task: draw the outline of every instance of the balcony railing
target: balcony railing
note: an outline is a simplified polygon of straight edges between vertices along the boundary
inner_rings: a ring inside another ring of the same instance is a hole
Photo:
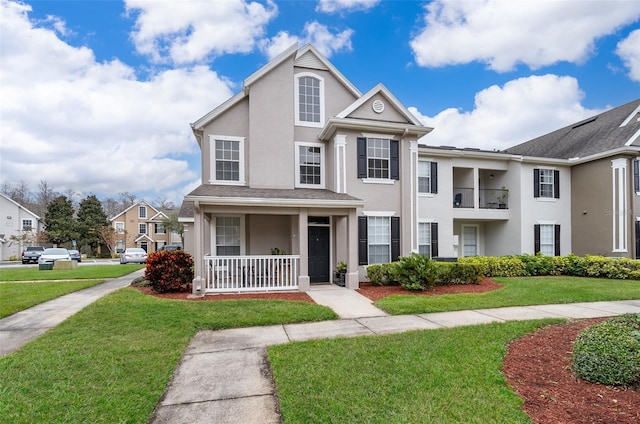
[[[479,189],[479,209],[508,209],[508,195],[509,191],[506,189]],[[453,187],[453,208],[474,208],[474,188]]]
[[[206,272],[205,283],[205,292],[226,292],[298,290],[298,272],[299,256],[289,255],[266,255],[264,256],[205,256],[204,260]]]

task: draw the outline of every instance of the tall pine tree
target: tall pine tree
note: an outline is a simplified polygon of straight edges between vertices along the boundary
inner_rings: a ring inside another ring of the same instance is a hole
[[[76,222],[74,218],[74,212],[71,200],[66,197],[61,195],[53,199],[48,206],[45,214],[44,225],[47,237],[50,242],[56,245],[61,245],[77,238],[78,234],[76,227]]]

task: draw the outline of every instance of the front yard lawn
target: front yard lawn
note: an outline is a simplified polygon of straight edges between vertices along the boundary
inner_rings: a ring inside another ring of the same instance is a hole
[[[376,301],[375,305],[393,315],[413,314],[472,309],[543,304],[554,304],[584,302],[617,300],[640,299],[640,280],[618,280],[559,276],[561,277],[526,277],[512,278],[496,277],[492,279],[505,286],[501,289],[479,294],[459,294],[435,296],[397,295],[387,297]]]
[[[145,423],[159,400],[188,342],[199,329],[216,329],[335,319],[336,315],[326,307],[304,302],[249,300],[236,300],[209,302],[193,302],[166,300],[144,295],[131,287],[110,294],[79,312],[42,336],[13,353],[0,358],[0,423]]]
[[[136,270],[144,268],[144,265],[132,264],[120,265],[112,264],[110,265],[84,265],[72,270],[39,270],[37,265],[30,267],[8,267],[0,269],[0,281],[29,281],[52,280],[92,279],[116,278],[130,273]]]

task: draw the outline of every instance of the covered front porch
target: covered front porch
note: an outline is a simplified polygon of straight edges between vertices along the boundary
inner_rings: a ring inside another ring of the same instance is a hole
[[[339,262],[346,262],[345,287],[353,289],[358,288],[357,228],[357,209],[363,202],[350,196],[323,190],[300,189],[288,190],[236,188],[233,193],[246,194],[262,194],[261,199],[237,197],[231,199],[194,197],[193,193],[186,198],[194,201],[194,249],[195,277],[192,291],[199,294],[227,292],[244,292],[293,290],[308,291],[312,283],[334,283],[334,270]],[[268,195],[279,195],[275,199]]]

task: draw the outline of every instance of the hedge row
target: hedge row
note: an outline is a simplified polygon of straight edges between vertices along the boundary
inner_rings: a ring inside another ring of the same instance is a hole
[[[416,254],[405,257],[400,257],[397,262],[370,265],[366,267],[367,277],[372,284],[381,285],[400,285],[407,290],[428,290],[437,285],[478,283],[482,279],[479,265],[456,262],[435,262],[427,257]]]
[[[564,275],[571,276],[616,279],[640,279],[640,260],[624,258],[607,258],[602,256],[586,255],[582,257],[571,254],[567,256],[545,256],[539,255],[525,255],[494,257],[473,257],[459,258],[459,262],[478,266],[482,275],[489,277],[497,276],[510,277]]]

